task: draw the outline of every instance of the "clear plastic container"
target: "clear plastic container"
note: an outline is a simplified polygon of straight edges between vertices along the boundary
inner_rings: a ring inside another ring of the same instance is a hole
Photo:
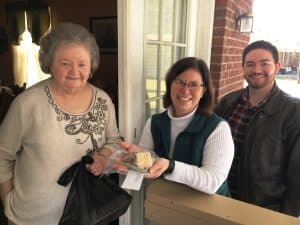
[[[128,172],[128,170],[131,170],[143,173],[147,173],[148,170],[152,165],[155,160],[158,159],[157,155],[153,152],[146,151],[134,152],[129,152],[125,150],[116,150],[109,158],[110,162],[109,166],[113,169],[115,169],[118,173],[122,173],[123,174]]]

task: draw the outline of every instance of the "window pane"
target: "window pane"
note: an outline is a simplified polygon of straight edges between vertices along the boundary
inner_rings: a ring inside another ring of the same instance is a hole
[[[159,95],[162,96],[165,94],[166,90],[165,79],[163,78],[160,83],[161,86],[159,87],[161,87]]]
[[[156,79],[146,79],[146,99],[150,99],[156,97],[157,97],[158,84]]]
[[[158,45],[152,44],[148,44],[146,50],[147,63],[146,76],[146,99],[152,98],[157,96],[157,90],[158,86],[157,82],[158,76]]]
[[[185,55],[186,42],[187,0],[147,0],[146,9],[147,14],[146,31],[147,31],[146,38],[147,39],[145,60],[146,64],[146,89],[145,104],[146,118],[149,118],[152,114],[161,112],[165,110],[163,106],[163,97],[166,91],[165,80],[166,73],[174,62],[184,57]]]
[[[176,23],[176,27],[175,42],[180,43],[185,43],[186,37],[186,24],[187,14],[186,16],[187,10],[187,1],[185,0],[181,0],[176,2],[176,19],[175,17]]]
[[[150,102],[146,102],[145,105],[145,121],[149,118],[150,118],[152,114],[151,115]]]
[[[162,26],[162,41],[173,41],[173,28],[174,4],[174,0],[164,0],[162,6],[162,22],[161,20]]]
[[[146,50],[147,67],[146,68],[146,78],[149,78],[156,79],[158,74],[158,45],[154,44],[148,44]]]
[[[185,49],[187,48],[183,47],[175,47],[175,51],[174,60],[177,61],[185,56]]]
[[[146,119],[149,118],[150,118],[150,116],[157,113],[157,102],[155,99],[154,101],[146,102],[145,109]]]
[[[163,99],[161,98],[159,102],[160,102],[160,109],[158,113],[162,112],[166,110],[163,106]]]
[[[161,53],[160,64],[161,70],[160,77],[162,81],[165,77],[167,71],[170,67],[172,63],[172,46],[162,45],[161,48]]]
[[[147,39],[154,40],[158,40],[159,38],[159,11],[160,5],[159,7],[160,1],[161,0],[148,0],[147,3],[146,16],[148,17],[146,18],[147,24]]]

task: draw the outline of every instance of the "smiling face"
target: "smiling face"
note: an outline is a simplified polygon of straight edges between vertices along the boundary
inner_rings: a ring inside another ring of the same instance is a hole
[[[91,70],[91,58],[88,50],[84,46],[78,45],[65,45],[58,48],[55,54],[51,67],[51,73],[53,77],[55,87],[67,92],[71,92],[85,86],[90,74]]]
[[[246,55],[245,60],[243,67],[244,71],[244,76],[247,82],[248,82],[249,88],[271,90],[273,86],[275,81],[275,77],[278,72],[280,68],[280,63],[275,63],[274,59],[273,58],[272,53],[264,49],[256,49],[252,50]]]
[[[178,75],[171,85],[171,93],[170,91],[171,96],[172,104],[174,112],[173,113],[174,117],[181,117],[186,115],[194,110],[199,104],[200,100],[205,92],[206,88],[202,86],[203,84],[203,80],[201,74],[196,70],[192,69],[188,69]],[[199,84],[199,86],[191,84]],[[185,83],[183,85],[182,81]]]

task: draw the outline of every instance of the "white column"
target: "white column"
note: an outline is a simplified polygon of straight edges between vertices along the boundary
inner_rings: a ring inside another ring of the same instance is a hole
[[[144,124],[144,95],[143,72],[144,30],[144,1],[138,0],[118,0],[118,77],[119,91],[118,95],[119,103],[119,127],[121,135],[130,143],[138,143]],[[144,200],[142,192],[131,192],[133,199],[131,206],[126,214],[120,218],[120,225],[142,225],[144,217]]]

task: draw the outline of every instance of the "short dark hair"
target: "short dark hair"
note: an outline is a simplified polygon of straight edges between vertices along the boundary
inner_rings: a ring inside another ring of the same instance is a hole
[[[256,49],[263,49],[270,52],[272,55],[275,63],[278,63],[279,61],[279,54],[278,50],[274,45],[269,42],[262,40],[257,41],[253,42],[246,47],[243,51],[242,58],[242,64],[244,67],[245,59],[246,57],[249,52]]]
[[[210,79],[210,72],[208,67],[204,60],[194,57],[188,57],[181,59],[171,66],[166,75],[166,92],[163,98],[163,105],[166,109],[168,107],[172,104],[171,95],[171,85],[178,75],[187,70],[192,69],[196,70],[197,71],[201,74],[204,86],[206,90],[199,104],[198,108],[196,112],[197,113],[211,114],[212,113],[213,105],[213,94],[212,85]]]
[[[89,52],[91,59],[91,73],[95,72],[99,65],[100,56],[99,53],[99,49],[96,41],[94,35],[89,32],[86,28],[78,24],[68,23],[60,23],[54,27],[43,35],[40,42],[39,59],[40,64],[41,68],[44,73],[50,73],[51,65],[53,61],[55,53],[60,46],[67,45],[81,45],[86,47]]]

